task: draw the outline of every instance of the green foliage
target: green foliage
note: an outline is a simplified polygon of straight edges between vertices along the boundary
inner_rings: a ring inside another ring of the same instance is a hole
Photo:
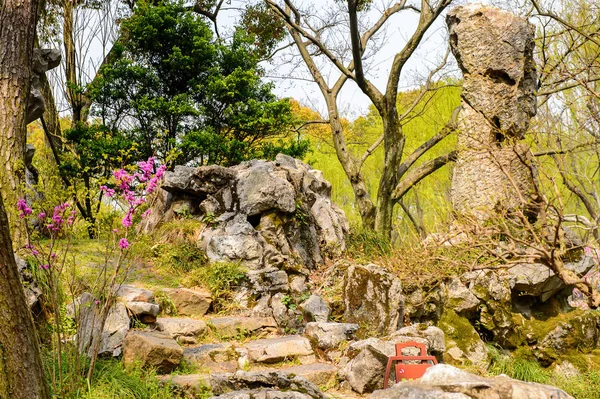
[[[202,286],[207,288],[211,292],[213,300],[213,309],[217,312],[221,311],[230,307],[233,294],[233,289],[241,284],[246,278],[246,269],[238,262],[221,262],[210,264],[195,270],[184,280],[184,285],[189,286]]]
[[[179,241],[167,244],[158,244],[154,248],[154,250],[157,255],[155,263],[158,267],[170,269],[177,273],[188,273],[201,267],[207,263],[207,259],[205,253],[199,248],[197,244],[186,240],[179,240]]]
[[[534,360],[528,358],[518,357],[514,357],[508,354],[501,352],[503,351],[499,348],[491,344],[487,346],[490,359],[490,364],[488,368],[488,372],[494,375],[505,374],[513,378],[524,381],[543,383],[547,383],[550,378],[548,371],[543,368]]]
[[[300,157],[306,153],[309,144],[300,140],[292,143],[273,139],[285,137],[294,121],[288,99],[278,100],[271,92],[273,85],[260,80],[261,70],[258,65],[260,49],[256,46],[256,34],[237,28],[228,44],[213,38],[211,30],[202,18],[181,3],[162,1],[157,3],[139,2],[133,15],[121,24],[122,38],[116,50],[116,61],[101,69],[101,75],[90,92],[96,103],[95,112],[107,126],[120,128],[129,139],[140,144],[141,157],[156,155],[169,165],[189,163],[233,165],[252,158],[272,158],[278,151]]]
[[[94,383],[89,386],[88,392],[75,396],[75,398],[88,399],[110,399],[114,398],[135,399],[170,399],[174,396],[168,385],[161,386],[154,371],[150,370],[144,370],[139,367],[135,367],[125,368],[121,361],[109,360],[99,360],[96,369],[94,376]]]

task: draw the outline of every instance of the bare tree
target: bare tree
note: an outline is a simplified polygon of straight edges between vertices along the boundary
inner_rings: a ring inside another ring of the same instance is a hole
[[[356,0],[348,0],[341,16],[329,16],[317,18],[296,6],[292,0],[264,0],[274,13],[285,22],[296,48],[323,96],[327,107],[327,121],[330,125],[337,156],[353,188],[356,204],[365,227],[374,229],[389,238],[392,228],[393,208],[412,186],[450,161],[454,159],[454,153],[449,153],[414,167],[417,161],[430,149],[446,137],[454,128],[451,122],[442,130],[409,154],[405,154],[405,137],[403,127],[417,103],[423,99],[431,86],[431,79],[440,69],[432,71],[422,93],[411,107],[400,114],[397,108],[397,98],[401,73],[434,22],[451,2],[451,0],[440,0],[435,2],[421,1],[419,8],[403,0],[392,3],[382,11],[379,18],[369,27],[362,27],[360,19],[369,3]],[[353,154],[348,145],[341,120],[338,103],[340,91],[348,81],[353,81],[371,101],[382,118],[384,133],[361,155]],[[385,91],[381,91],[369,80],[364,61],[367,53],[374,45],[374,39],[394,15],[402,12],[415,13],[418,17],[417,27],[398,53],[394,56]],[[371,196],[367,189],[363,167],[366,159],[381,145],[384,149],[385,157],[376,202]],[[347,20],[346,36],[338,34],[333,42],[344,40],[351,54],[349,59],[344,58],[344,50],[338,48],[328,40],[331,28],[338,27]],[[340,75],[331,85],[328,81],[325,67],[318,61],[323,57]]]

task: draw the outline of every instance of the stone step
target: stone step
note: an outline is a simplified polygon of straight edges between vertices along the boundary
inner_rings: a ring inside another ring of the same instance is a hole
[[[215,372],[227,372],[231,373],[236,371],[238,367],[238,363],[237,360],[240,355],[236,350],[234,344],[230,343],[217,343],[215,344],[205,344],[194,347],[185,348],[183,356],[184,361],[197,366],[212,373]]]
[[[168,333],[172,338],[176,339],[183,344],[196,344],[198,339],[206,330],[207,326],[204,321],[190,318],[170,317],[161,317],[156,320],[156,323],[152,326],[159,330]]]
[[[278,325],[273,317],[255,317],[233,316],[229,316],[227,317],[215,317],[207,319],[207,323],[216,334],[223,338],[228,338],[235,337],[242,333],[252,333],[261,330],[265,330],[275,331]]]
[[[278,370],[287,374],[292,374],[303,377],[320,388],[329,388],[337,385],[338,368],[331,364],[325,363],[314,363],[284,368]]]
[[[161,382],[176,387],[177,389],[192,395],[193,398],[207,392],[210,388],[210,374],[189,374],[187,375],[161,375],[157,377]]]
[[[260,339],[248,342],[244,346],[247,352],[248,361],[251,363],[275,363],[287,360],[299,359],[303,363],[314,363],[315,359],[314,352],[308,339],[298,335],[293,335],[275,338]]]

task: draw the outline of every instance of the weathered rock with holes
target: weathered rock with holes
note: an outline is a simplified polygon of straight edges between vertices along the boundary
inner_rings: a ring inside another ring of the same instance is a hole
[[[412,381],[404,381],[388,389],[375,391],[369,398],[374,399],[394,399],[398,398],[415,399],[519,399],[523,398],[534,399],[556,399],[560,398],[573,399],[570,395],[556,387],[516,380],[503,375],[489,378],[478,376],[448,365],[439,364],[428,369],[422,378]]]
[[[60,64],[61,56],[60,50],[50,49],[34,49],[32,56],[32,69],[30,91],[28,97],[26,115],[26,124],[29,124],[42,116],[44,112],[45,106],[42,93],[42,77],[47,71],[56,67]]]
[[[312,383],[307,380],[303,377],[285,373],[280,371],[271,371],[268,370],[251,372],[239,371],[232,374],[216,373],[211,374],[210,381],[213,393],[220,397],[243,398],[302,398],[325,399],[325,395]],[[257,390],[266,390],[266,394],[255,391],[248,393],[248,389]]]
[[[274,161],[252,160],[230,168],[211,166],[196,168],[178,166],[171,172],[166,173],[159,199],[146,228],[152,229],[161,223],[177,217],[175,210],[178,206],[185,206],[190,215],[206,225],[197,244],[205,250],[210,261],[239,261],[249,269],[250,286],[254,294],[267,295],[292,289],[305,291],[306,287],[297,282],[290,288],[292,276],[305,276],[328,256],[335,256],[345,249],[344,235],[348,232],[348,223],[342,211],[330,202],[331,186],[323,177],[322,173],[312,169],[309,165],[285,155],[279,154]]]
[[[179,315],[188,316],[201,316],[207,313],[212,302],[212,297],[211,293],[205,290],[197,289],[178,288],[176,289],[165,289],[163,290],[171,300],[175,306]]]
[[[262,363],[274,363],[285,360],[290,360],[298,358],[301,360],[308,357],[315,355],[308,339],[297,335],[291,335],[278,338],[262,339],[251,341],[244,346],[248,351],[248,357],[251,362]]]
[[[403,320],[403,313],[404,299],[400,280],[396,277],[373,264],[365,266],[355,265],[349,266],[344,276],[343,291],[345,309],[344,316],[344,322],[363,323],[371,326],[379,334],[392,333],[399,328]]]
[[[161,373],[168,373],[174,370],[180,364],[183,357],[183,349],[167,334],[158,332],[146,331],[130,331],[123,342],[123,361],[125,365],[132,365],[138,362],[144,367],[154,368]]]
[[[294,303],[292,303],[293,300],[290,296],[279,293],[272,296],[268,303],[269,308],[272,310],[272,314],[277,323],[280,328],[288,331],[303,332],[304,330],[304,322],[302,313]]]
[[[429,326],[421,324],[415,324],[401,328],[390,335],[387,339],[396,343],[399,337],[412,337],[424,339],[427,341],[427,347],[429,354],[441,356],[446,350],[445,339],[445,334],[440,328],[433,326]]]
[[[187,344],[192,344],[197,343],[197,339],[206,331],[207,326],[205,322],[201,320],[182,318],[158,318],[154,326],[158,330],[167,333],[174,339],[178,340],[182,343]]]
[[[518,140],[523,139],[531,118],[536,114],[536,102],[537,76],[533,56],[535,27],[526,20],[503,10],[480,5],[457,6],[449,12],[446,20],[450,31],[450,46],[464,75],[461,108],[458,117],[458,134],[457,157],[452,179],[451,196],[454,209],[461,213],[473,214],[482,219],[490,218],[490,214],[499,208],[512,210],[521,207],[529,207],[537,190],[537,178],[529,147]]]
[[[559,291],[567,286],[564,283],[548,266],[538,263],[521,263],[509,268],[508,273],[511,289],[520,295],[524,295],[532,297],[538,297],[542,302],[546,301]],[[594,265],[594,259],[590,256],[583,256],[578,262],[565,262],[564,267],[580,276],[585,275]]]
[[[309,337],[316,341],[318,347],[324,350],[337,348],[342,342],[350,341],[354,339],[354,335],[359,328],[359,324],[346,323],[324,322],[310,322],[306,324],[305,334]]]
[[[159,305],[151,303],[145,302],[127,302],[124,304],[127,309],[130,315],[135,318],[146,324],[154,323],[158,314],[160,310]]]

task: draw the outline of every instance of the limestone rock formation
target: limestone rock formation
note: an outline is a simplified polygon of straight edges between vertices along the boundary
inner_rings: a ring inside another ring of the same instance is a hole
[[[312,269],[323,262],[324,257],[339,255],[345,248],[345,235],[348,230],[348,222],[343,212],[330,201],[331,185],[323,177],[323,173],[298,160],[281,154],[273,161],[254,160],[232,167],[208,166],[196,168],[177,166],[173,172],[167,172],[155,206],[146,228],[151,229],[182,214],[198,219],[206,224],[197,244],[205,250],[210,261],[239,261],[249,269],[248,273],[252,294],[270,295],[280,292],[306,290],[303,277]]]
[[[530,119],[536,112],[536,102],[537,76],[533,57],[534,41],[534,27],[524,19],[499,9],[478,5],[467,5],[454,8],[448,13],[447,22],[450,32],[450,46],[464,77],[461,108],[458,118],[458,136],[457,159],[452,178],[451,197],[455,210],[461,213],[473,213],[484,220],[489,212],[497,208],[510,209],[529,206],[536,191],[536,174],[529,147],[521,142],[528,128]]]
[[[390,399],[394,398],[421,399],[428,399],[432,398],[441,399],[518,399],[524,398],[535,399],[553,399],[557,398],[574,399],[567,393],[553,386],[520,381],[504,376],[500,376],[489,378],[478,376],[445,364],[439,364],[429,368],[421,379],[410,381],[403,381],[389,389],[376,391],[369,398],[374,399]]]
[[[401,283],[398,278],[375,265],[362,266],[358,265],[350,265],[344,277],[343,290],[345,311],[344,316],[344,321],[355,323],[367,323],[379,334],[391,333],[397,330],[403,321],[404,298]]]
[[[42,116],[45,108],[41,91],[41,75],[47,73],[45,72],[56,67],[60,64],[61,56],[60,50],[50,49],[35,49],[33,53],[32,62],[32,79],[28,101],[26,116],[26,123],[29,124]]]

